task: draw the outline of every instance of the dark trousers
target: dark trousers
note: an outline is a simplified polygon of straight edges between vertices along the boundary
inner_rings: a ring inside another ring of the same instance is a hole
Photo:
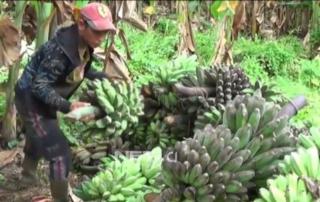
[[[51,180],[67,180],[68,176],[71,166],[71,155],[70,148],[67,141],[59,127],[57,119],[45,117],[38,114],[28,109],[18,97],[15,100],[16,107],[25,127],[26,135],[26,143],[24,148],[24,152],[27,157],[37,162],[42,158],[48,160],[50,164],[50,176],[49,176]]]

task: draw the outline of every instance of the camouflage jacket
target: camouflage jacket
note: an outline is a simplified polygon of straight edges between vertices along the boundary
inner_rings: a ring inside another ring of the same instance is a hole
[[[62,28],[57,31],[54,37],[40,47],[38,51],[33,55],[29,63],[28,63],[16,85],[16,97],[25,103],[28,110],[34,112],[47,116],[55,116],[55,111],[60,111],[65,113],[69,112],[71,103],[67,100],[80,85],[81,82],[74,85],[67,83],[66,80],[67,76],[81,63],[78,48],[79,40],[78,29],[76,25],[70,25],[72,26]],[[85,67],[84,77],[89,79],[102,78],[106,77],[105,73],[95,71],[90,69],[91,68],[93,49],[90,49],[90,58]]]

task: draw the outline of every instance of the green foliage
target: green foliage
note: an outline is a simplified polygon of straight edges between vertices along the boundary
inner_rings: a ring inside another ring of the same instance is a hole
[[[258,38],[253,41],[248,39],[242,38],[235,42],[234,47],[234,58],[235,62],[240,62],[245,63],[247,59],[258,61],[258,63],[262,69],[264,71],[270,76],[281,75],[285,75],[296,60],[300,56],[302,56],[303,50],[302,45],[300,41],[293,37],[285,37],[278,40],[263,40]],[[257,70],[247,70],[248,72],[252,72]],[[258,66],[253,66],[251,67],[255,68]],[[261,71],[261,69],[257,71]]]
[[[302,83],[298,81],[293,81],[287,78],[283,77],[277,77],[275,81],[280,90],[283,94],[285,96],[292,99],[293,98],[298,95],[305,95],[308,102],[308,106],[307,106],[300,111],[298,113],[295,117],[293,117],[292,121],[297,124],[308,122],[312,124],[314,126],[319,126],[320,124],[320,119],[318,115],[320,112],[319,106],[320,104],[320,95],[317,90],[314,90],[307,87]]]
[[[199,63],[204,65],[207,66],[210,62],[211,59],[213,55],[214,50],[216,43],[218,40],[217,29],[210,28],[210,29],[202,31],[203,32],[195,32],[194,35],[195,42],[196,46],[196,50],[199,58]]]
[[[210,9],[211,14],[214,18],[219,20],[225,16],[233,16],[235,9],[234,4],[237,4],[237,2],[227,1],[215,1],[211,4]]]
[[[155,84],[158,84],[166,86],[174,83],[179,79],[187,75],[188,74],[194,74],[197,66],[198,65],[197,58],[195,55],[189,57],[189,56],[182,55],[180,56],[174,56],[171,61],[161,64],[158,66],[154,67],[153,71],[148,74],[140,75],[138,75],[136,81],[137,85],[141,85],[146,84],[151,81]]]
[[[89,0],[76,0],[75,2],[75,6],[78,8],[82,8],[83,7],[89,3]]]
[[[9,73],[8,69],[5,67],[1,67],[0,70],[0,84],[5,83],[7,82]]]
[[[0,95],[0,115],[3,116],[5,111],[6,102],[6,98],[5,95]]]
[[[305,95],[309,104],[298,113],[298,115],[293,118],[292,121],[297,124],[308,122],[314,125],[320,125],[320,118],[316,115],[320,112],[318,109],[320,96],[316,89],[320,86],[320,81],[319,60],[311,60],[303,59],[304,55],[304,50],[299,39],[292,37],[286,37],[271,41],[267,41],[259,39],[252,41],[248,39],[242,38],[235,42],[234,47],[234,58],[236,62],[240,62],[241,66],[249,77],[252,82],[257,80],[270,81],[275,81],[275,82],[280,90],[288,99],[300,95]],[[269,76],[274,76],[273,78]]]
[[[129,68],[130,72],[136,77],[143,75],[152,73],[156,67],[158,67],[162,64],[166,63],[176,53],[175,47],[178,42],[178,35],[173,34],[169,35],[168,34],[164,35],[151,30],[145,33],[143,33],[124,24],[120,26],[122,26],[126,35],[132,59],[127,61]],[[124,52],[124,47],[120,43],[118,38],[116,42],[117,47]]]
[[[307,86],[311,88],[315,88],[316,89],[320,87],[320,59],[308,60],[302,59],[304,60],[300,60],[299,63],[301,69],[301,73],[300,78],[303,83]]]
[[[254,82],[261,79],[264,80],[268,80],[268,76],[266,72],[264,71],[262,66],[259,61],[256,57],[252,57],[246,56],[242,61],[240,64],[240,65],[244,70],[244,71],[247,75],[249,77],[250,81]]]
[[[178,25],[176,21],[163,17],[161,17],[156,24],[154,28],[155,30],[153,31],[158,32],[167,35],[173,35],[177,33],[178,33]]]
[[[95,59],[92,61],[92,68],[97,71],[102,71],[104,66],[103,61]]]

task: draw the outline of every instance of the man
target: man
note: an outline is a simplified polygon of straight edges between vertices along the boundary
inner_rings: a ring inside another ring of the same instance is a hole
[[[77,23],[70,26],[59,29],[53,38],[40,47],[26,67],[21,77],[18,81],[15,89],[16,95],[16,107],[25,124],[26,130],[26,144],[24,148],[25,157],[22,164],[22,175],[21,184],[26,184],[29,186],[36,182],[36,172],[38,161],[42,157],[49,161],[50,173],[50,185],[52,198],[56,202],[63,202],[68,201],[68,174],[70,170],[71,162],[70,148],[66,139],[59,128],[56,113],[58,111],[67,113],[78,108],[90,104],[76,101],[71,103],[67,100],[79,86],[84,78],[95,79],[107,78],[105,74],[101,72],[95,72],[90,69],[93,53],[93,49],[99,46],[105,38],[108,33],[117,31],[113,25],[111,13],[106,5],[99,3],[91,3],[80,10],[80,18]]]

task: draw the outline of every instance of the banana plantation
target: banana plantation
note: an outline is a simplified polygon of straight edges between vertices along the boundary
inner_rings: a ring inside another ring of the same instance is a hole
[[[101,45],[94,50],[92,68],[106,74],[108,78],[90,80],[85,79],[69,100],[91,103],[68,113],[56,112],[59,125],[72,151],[72,167],[69,179],[69,201],[126,202],[320,202],[320,2],[301,0],[245,1],[229,0],[187,1],[147,0],[143,1],[125,0],[101,0],[111,11],[116,33],[105,38]],[[0,202],[48,202],[51,197],[48,175],[49,163],[42,158],[37,170],[39,185],[16,191],[6,188],[18,186],[26,137],[26,126],[15,106],[15,85],[34,53],[53,37],[57,30],[69,23],[75,23],[80,9],[94,1],[84,0],[35,0],[15,1],[0,1],[0,144]],[[46,196],[49,200],[35,200],[40,196]],[[90,120],[82,121],[89,116]]]

